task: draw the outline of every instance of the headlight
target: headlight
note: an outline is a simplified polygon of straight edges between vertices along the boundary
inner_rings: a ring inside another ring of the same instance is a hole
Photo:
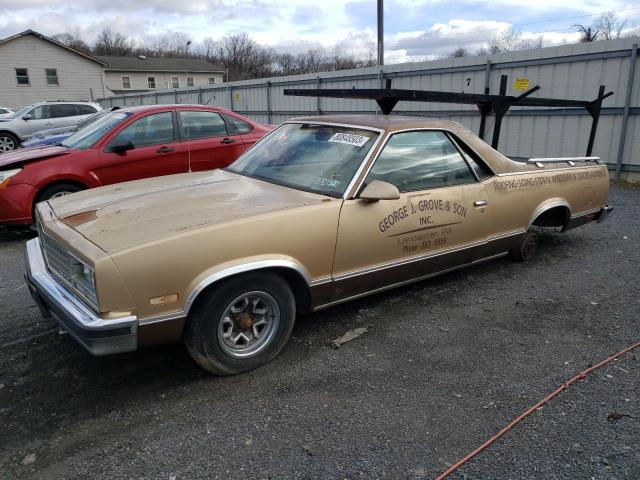
[[[71,266],[70,271],[70,280],[73,287],[82,295],[89,300],[95,305],[97,304],[97,298],[95,284],[95,274],[92,268],[78,260],[74,258],[74,261]]]
[[[19,173],[22,169],[19,168],[17,169],[8,170],[4,171],[0,171],[0,188],[3,188],[7,186],[11,177]]]

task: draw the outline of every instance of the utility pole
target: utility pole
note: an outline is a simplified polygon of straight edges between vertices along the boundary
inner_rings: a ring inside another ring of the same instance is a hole
[[[378,60],[378,65],[380,66],[384,65],[384,17],[383,0],[377,0],[377,38]]]

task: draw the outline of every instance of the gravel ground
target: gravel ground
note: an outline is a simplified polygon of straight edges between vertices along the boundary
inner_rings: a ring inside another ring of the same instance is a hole
[[[502,259],[299,318],[290,344],[275,361],[255,372],[224,378],[210,376],[196,367],[180,345],[103,358],[90,357],[51,321],[41,318],[23,282],[23,242],[32,235],[28,230],[0,230],[0,478],[254,479],[433,478],[571,376],[640,339],[640,189],[613,186],[610,201],[616,208],[605,224],[591,225],[563,234],[545,233],[537,259],[525,265]],[[640,478],[640,349],[626,355],[570,387],[450,477],[471,479]],[[356,327],[367,327],[369,332],[335,350],[330,341]]]

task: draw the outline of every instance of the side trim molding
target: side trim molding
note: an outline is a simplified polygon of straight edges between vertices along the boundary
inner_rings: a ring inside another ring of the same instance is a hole
[[[306,269],[293,261],[281,259],[282,260],[262,260],[234,266],[221,270],[210,275],[201,280],[188,295],[186,300],[184,309],[176,312],[142,319],[139,319],[138,324],[145,325],[183,318],[187,316],[198,295],[206,288],[214,283],[223,279],[238,274],[268,268],[286,268],[299,274],[305,281],[308,287],[324,283],[328,280],[324,277],[311,281],[310,276]]]
[[[509,252],[503,252],[498,254],[475,260],[472,262],[466,264],[462,264],[457,266],[404,281],[382,287],[355,295],[314,307],[313,311],[317,311],[373,294],[396,288],[408,284],[424,280],[464,268],[486,261],[499,258],[506,256]]]

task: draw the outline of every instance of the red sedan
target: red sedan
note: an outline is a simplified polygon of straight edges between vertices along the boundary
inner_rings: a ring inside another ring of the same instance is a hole
[[[112,111],[99,120],[64,140],[60,145],[22,149],[0,155],[0,223],[13,224],[31,224],[34,205],[38,202],[88,188],[150,177],[225,167],[272,129],[223,108],[194,105],[157,105],[125,108]]]

